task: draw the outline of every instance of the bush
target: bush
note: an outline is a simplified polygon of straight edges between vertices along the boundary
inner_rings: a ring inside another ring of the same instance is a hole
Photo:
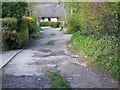
[[[42,22],[41,21],[40,26],[44,26],[42,27],[46,26],[50,26],[54,28],[58,28],[60,26],[60,22],[53,22],[49,21],[47,22]]]
[[[2,25],[3,23],[3,28],[7,28],[9,30],[4,30],[3,35],[3,43],[2,41],[3,45],[3,49],[9,49],[7,50],[12,49],[17,49],[21,47],[23,45],[29,40],[29,36],[33,38],[35,38],[39,37],[40,31],[41,28],[39,28],[41,27],[36,25],[36,20],[31,17],[24,17],[26,16],[22,17],[21,23],[20,26],[20,31],[17,31],[16,33],[17,28],[18,30],[17,23],[17,19],[13,18],[8,18],[0,19],[3,21]]]
[[[78,31],[80,31],[80,26],[79,17],[75,14],[71,14],[73,15],[68,15],[67,20],[67,33],[72,34]]]
[[[34,32],[36,27],[36,23],[35,19],[31,17],[27,17],[28,21],[29,34],[33,33]]]
[[[17,19],[13,18],[5,18],[1,19],[2,21],[2,28],[7,28],[7,30],[4,30],[3,35],[3,43],[2,41],[3,45],[3,49],[9,49],[7,50],[12,49],[18,49],[19,48],[28,41],[29,37],[28,28],[28,19],[24,17],[23,16],[20,28],[20,30],[21,31],[17,32],[16,31],[18,27],[17,26]],[[8,43],[7,41],[8,39]]]
[[[36,21],[36,19],[32,17],[23,17],[23,19],[24,21],[22,22],[27,21],[29,33],[30,38],[35,38],[39,37],[41,27],[40,29],[40,26],[37,26]],[[22,23],[23,25],[25,24],[23,23]],[[23,28],[23,30],[24,30],[24,29]]]
[[[40,26],[36,25],[36,29],[35,30],[30,36],[32,38],[38,38],[40,34],[40,30],[41,30]]]
[[[4,31],[2,35],[2,43],[3,47],[2,45],[4,51],[4,49],[7,50],[13,49],[17,49],[21,48],[21,42],[18,37],[16,31]]]
[[[17,19],[13,18],[4,18],[2,19],[1,17],[0,22],[2,22],[2,28],[6,28],[8,30],[16,30],[17,28]]]
[[[48,22],[40,22],[40,25],[41,27],[50,26],[50,23]]]
[[[50,22],[50,26],[54,28],[58,28],[60,26],[60,22]]]
[[[34,31],[36,27],[36,20],[34,18],[30,17],[28,17],[24,16],[22,19],[22,26],[20,27],[24,27],[21,29],[25,30],[23,29],[29,29],[29,33],[30,35],[33,31],[34,33]]]
[[[2,28],[4,28],[8,30],[17,30],[18,26],[17,28],[17,19],[15,18],[1,18],[0,20],[2,23]],[[23,16],[20,28],[22,30],[28,29],[28,20],[25,16],[24,18]]]

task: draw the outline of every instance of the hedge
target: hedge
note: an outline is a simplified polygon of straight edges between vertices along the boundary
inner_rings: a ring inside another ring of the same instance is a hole
[[[40,26],[44,27],[45,26],[49,26],[54,28],[58,28],[60,26],[60,22],[53,22],[49,21],[47,22],[40,22]]]
[[[7,30],[3,30],[2,39],[3,50],[6,49],[4,50],[15,49],[21,48],[21,46],[25,44],[29,39],[28,26],[28,20],[27,19],[23,17],[22,20],[21,27],[19,32],[15,31],[17,30],[17,19],[13,18],[5,18],[1,19],[2,21],[2,28],[7,28]]]
[[[20,41],[21,39],[21,44],[23,45],[28,42],[29,38],[29,36],[28,29],[24,29],[26,30],[23,30],[19,32],[17,32],[17,34]]]
[[[32,17],[25,17],[23,18],[27,19],[28,23],[28,28],[29,34],[29,38],[35,38],[39,37],[41,28],[39,27],[41,26],[37,25],[36,20],[36,18]]]
[[[22,46],[23,45],[27,42],[28,42],[29,38],[29,32],[28,28],[29,30],[28,25],[28,20],[25,16],[24,18],[23,16],[20,29],[20,32],[17,32],[19,38],[22,42]]]
[[[17,26],[17,19],[13,18],[4,18],[0,19],[2,22],[2,28],[4,29],[3,32],[3,36],[2,34],[3,40],[3,49],[15,49],[19,48],[27,42],[29,42],[27,41],[31,38],[35,38],[39,37],[41,28],[36,23],[36,19],[35,19],[31,17],[29,17],[23,16],[22,19],[22,21],[20,25],[20,31],[16,31],[18,27]],[[15,41],[11,40],[16,37]],[[13,32],[14,30],[14,34]],[[14,42],[11,42],[12,41]],[[19,46],[16,46],[17,45]]]
[[[13,18],[4,18],[2,19],[1,17],[0,22],[2,22],[2,28],[9,30],[16,30],[17,28],[17,19]]]
[[[19,39],[17,34],[15,30],[13,31],[9,31],[11,30],[7,31],[4,31],[2,34],[2,49],[4,50],[17,49],[21,48],[22,44],[21,45],[21,40]]]
[[[119,54],[120,30],[118,23],[119,23],[118,16],[120,15],[118,7],[119,4],[120,6],[120,2],[106,2],[102,3],[100,2],[96,3],[92,2],[88,3],[78,2],[71,2],[73,3],[68,3],[69,14],[67,16],[67,28],[68,33],[72,33],[74,34],[71,39],[71,43],[73,47],[79,54],[84,54],[82,55],[88,57],[90,62],[95,65],[99,67],[103,68],[109,73],[117,78],[120,78],[120,70],[119,66],[120,62],[120,58],[118,54]]]
[[[28,22],[29,34],[33,33],[35,31],[36,27],[36,20],[34,18],[30,17],[23,17],[26,18]]]

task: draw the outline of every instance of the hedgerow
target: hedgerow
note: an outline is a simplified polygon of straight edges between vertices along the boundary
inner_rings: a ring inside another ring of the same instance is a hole
[[[49,26],[54,28],[58,28],[60,26],[60,22],[57,22],[47,21],[45,22],[40,22],[40,26],[45,27],[45,26]]]
[[[67,5],[69,12],[68,10],[67,23],[67,29],[68,33],[73,33],[73,35],[71,39],[71,44],[72,44],[74,49],[79,53],[84,55],[90,58],[90,61],[97,66],[99,66],[103,68],[109,73],[114,76],[118,78],[120,78],[120,70],[119,66],[120,62],[119,51],[120,47],[119,46],[120,34],[119,21],[119,17],[120,15],[118,7],[120,6],[120,3],[118,2],[103,2],[105,3],[97,2],[86,3],[78,2],[71,2],[73,3],[68,3]]]

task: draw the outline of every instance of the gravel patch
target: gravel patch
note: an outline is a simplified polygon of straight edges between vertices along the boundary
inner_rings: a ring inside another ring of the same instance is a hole
[[[2,81],[3,85],[2,87],[5,88],[50,88],[50,78],[49,80],[48,76],[24,76],[26,75],[21,76],[7,75],[3,75],[3,83]]]

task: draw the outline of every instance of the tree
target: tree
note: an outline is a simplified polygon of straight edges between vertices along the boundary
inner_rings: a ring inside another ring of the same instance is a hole
[[[18,19],[22,17],[22,16],[26,14],[27,6],[28,6],[26,2],[3,2],[2,5],[2,18],[9,17],[13,17]]]
[[[2,18],[9,17],[13,18],[17,18],[18,22],[18,32],[20,30],[20,26],[22,21],[22,15],[23,17],[26,13],[27,7],[28,7],[28,3],[26,2],[3,2],[2,5]]]
[[[40,19],[40,12],[41,6],[40,8],[41,4],[40,6],[41,3],[37,2],[28,2],[28,15],[36,18],[38,20],[36,20],[39,25]]]

